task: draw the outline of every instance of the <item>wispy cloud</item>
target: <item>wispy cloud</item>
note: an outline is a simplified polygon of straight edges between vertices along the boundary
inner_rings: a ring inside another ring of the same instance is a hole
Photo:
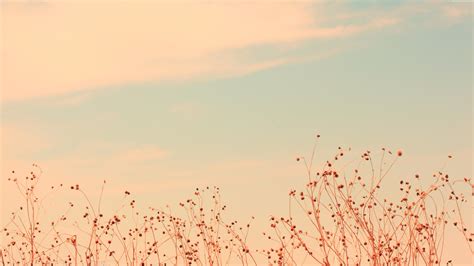
[[[444,6],[442,10],[444,15],[450,18],[459,18],[463,17],[468,16],[472,13],[472,9],[468,8],[470,7],[465,5],[460,4],[462,5],[454,5]]]
[[[150,146],[145,147],[134,148],[127,150],[122,151],[115,155],[112,161],[117,162],[125,163],[126,164],[130,163],[149,162],[153,162],[165,158],[168,154],[168,152],[162,149],[156,147]]]
[[[200,113],[204,110],[204,106],[197,103],[191,102],[180,102],[182,103],[178,103],[172,104],[169,108],[169,112],[183,116],[188,117],[192,117]]]
[[[21,124],[2,124],[0,128],[0,138],[2,141],[1,149],[2,147],[2,154],[8,154],[10,158],[13,157],[24,157],[33,154],[37,151],[47,149],[53,145],[53,141],[48,138],[42,133],[34,128]]]
[[[270,59],[248,62],[232,55],[234,51],[259,45],[294,45],[310,39],[326,39],[347,37],[393,25],[400,21],[394,18],[375,18],[371,21],[356,23],[342,22],[338,25],[324,26],[322,22],[329,14],[324,14],[324,5],[315,7],[308,3],[291,4],[287,3],[165,4],[148,3],[90,4],[55,3],[35,8],[12,4],[4,6],[3,30],[4,50],[4,101],[14,100],[67,93],[105,86],[131,82],[192,79],[198,77],[216,77],[250,72],[278,65],[291,60],[286,58]]]

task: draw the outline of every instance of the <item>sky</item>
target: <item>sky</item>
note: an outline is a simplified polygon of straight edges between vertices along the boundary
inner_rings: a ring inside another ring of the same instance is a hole
[[[375,1],[326,3],[301,1],[234,1],[193,3],[121,2],[29,1],[22,3],[1,3],[1,163],[3,214],[9,209],[8,199],[13,196],[5,180],[12,170],[28,173],[33,162],[41,166],[44,183],[83,184],[92,195],[98,194],[102,180],[107,180],[106,194],[111,200],[122,195],[124,189],[135,192],[140,201],[150,205],[174,204],[190,195],[196,186],[215,185],[221,187],[225,199],[236,216],[268,215],[285,212],[286,196],[290,188],[304,185],[304,170],[294,158],[309,153],[316,133],[321,135],[316,161],[322,163],[334,153],[338,146],[352,147],[355,157],[365,150],[386,147],[404,150],[404,156],[394,171],[394,177],[420,172],[431,173],[442,166],[447,155],[455,156],[448,166],[450,172],[460,176],[472,176],[472,5],[468,3],[389,1],[380,4]]]

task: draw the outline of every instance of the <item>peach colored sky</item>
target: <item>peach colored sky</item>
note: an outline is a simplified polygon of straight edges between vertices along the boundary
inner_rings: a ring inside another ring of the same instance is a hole
[[[102,3],[88,4],[80,3],[49,2],[42,4],[3,4],[3,37],[5,41],[3,49],[4,85],[3,100],[17,100],[34,97],[54,95],[112,85],[141,81],[176,80],[237,74],[281,64],[283,59],[243,60],[234,51],[264,45],[273,45],[281,49],[287,49],[308,40],[321,39],[340,39],[366,32],[378,30],[398,24],[405,15],[415,12],[416,8],[408,11],[400,10],[372,14],[362,22],[342,21],[333,25],[325,25],[334,13],[327,13],[325,5],[318,5],[315,9],[310,2],[282,3],[235,2],[227,4],[177,4],[144,2],[133,4],[124,2],[117,4]],[[463,7],[439,7],[440,16],[455,17],[465,15]]]

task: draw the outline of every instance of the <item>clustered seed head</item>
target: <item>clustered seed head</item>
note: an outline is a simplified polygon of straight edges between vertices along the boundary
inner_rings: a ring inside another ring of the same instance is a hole
[[[462,235],[470,247],[474,234],[470,231],[461,211],[463,206],[469,203],[466,191],[474,197],[474,185],[469,177],[457,179],[441,171],[434,173],[431,180],[420,179],[420,174],[398,180],[399,195],[383,192],[384,180],[389,174],[390,165],[404,153],[400,150],[393,154],[388,149],[382,148],[383,158],[377,168],[377,154],[367,151],[363,153],[356,168],[351,170],[343,160],[350,149],[339,147],[332,161],[324,161],[321,167],[312,168],[313,164],[305,159],[303,166],[307,167],[308,180],[303,189],[290,189],[289,194],[289,216],[269,216],[270,232],[263,232],[263,237],[270,242],[267,248],[253,250],[247,240],[255,217],[244,223],[229,219],[224,213],[228,206],[222,203],[219,187],[207,186],[195,189],[191,197],[179,203],[176,209],[167,205],[165,209],[150,207],[144,213],[129,190],[125,190],[119,208],[115,210],[102,210],[91,201],[78,184],[71,185],[70,190],[79,191],[85,201],[81,202],[54,203],[59,208],[64,208],[58,218],[42,222],[37,213],[43,213],[43,197],[38,196],[37,187],[42,171],[36,164],[27,177],[18,179],[16,171],[11,171],[12,176],[8,177],[27,202],[11,213],[10,222],[0,231],[5,241],[0,244],[0,260],[4,265],[23,264],[98,264],[106,261],[114,264],[189,264],[220,264],[233,262],[244,265],[255,264],[262,258],[272,265],[299,265],[301,257],[316,264],[363,265],[406,264],[410,261],[423,261],[431,265],[441,263],[441,252],[438,248],[444,239],[445,227],[450,226]],[[67,186],[60,184],[51,186],[51,193],[63,189],[67,191]],[[432,181],[428,186],[420,185],[425,181]],[[297,157],[297,162],[305,157]],[[446,202],[442,206],[436,202]]]
[[[375,156],[368,150],[361,155],[362,163],[353,171],[353,175],[340,174],[334,162],[326,161],[321,169],[311,169],[312,161],[305,165],[309,180],[303,190],[299,191],[295,189],[290,190],[290,216],[276,219],[273,215],[270,220],[271,231],[262,234],[277,245],[273,248],[263,249],[260,253],[266,257],[269,264],[297,264],[294,259],[301,257],[313,259],[316,264],[362,265],[368,263],[376,265],[391,264],[405,264],[411,261],[424,261],[429,264],[439,264],[441,256],[438,246],[444,241],[445,226],[449,220],[456,219],[454,224],[468,243],[472,243],[473,233],[469,233],[458,205],[469,203],[463,193],[454,191],[454,185],[467,184],[469,188],[474,189],[469,177],[454,181],[449,175],[439,172],[434,175],[434,183],[425,187],[414,183],[409,179],[400,179],[400,194],[398,199],[389,192],[389,197],[381,198],[384,178],[388,175],[389,168],[386,160],[392,160],[392,165],[404,152],[399,149],[391,159],[392,152],[382,147],[383,156],[377,170]],[[447,214],[448,207],[436,204],[442,200],[452,200],[454,204],[451,210],[454,216]],[[345,154],[342,147],[338,147],[338,152],[334,158],[335,163]],[[367,161],[369,172],[364,176],[360,170]],[[311,230],[298,229],[298,223]],[[415,174],[415,180],[420,179],[420,174]],[[297,219],[301,215],[307,218]],[[412,244],[416,238],[416,245]]]

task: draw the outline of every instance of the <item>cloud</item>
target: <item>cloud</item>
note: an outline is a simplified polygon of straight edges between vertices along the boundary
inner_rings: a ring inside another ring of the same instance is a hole
[[[36,97],[58,95],[113,85],[145,81],[182,80],[206,77],[218,77],[251,72],[292,61],[286,58],[268,59],[253,61],[243,60],[234,54],[236,50],[263,45],[285,46],[298,44],[310,39],[326,39],[346,37],[396,24],[399,20],[375,18],[371,21],[354,24],[346,22],[329,27],[322,26],[325,17],[323,4],[315,7],[308,3],[203,3],[197,4],[131,3],[97,3],[93,4],[61,3],[50,3],[32,7],[25,4],[8,4],[3,6],[3,101],[21,100]]]
[[[180,115],[186,117],[193,117],[197,114],[201,112],[205,109],[203,105],[197,103],[189,102],[184,102],[180,103],[172,104],[169,108],[169,112]]]
[[[16,158],[29,156],[41,150],[51,147],[52,143],[45,135],[34,128],[23,125],[17,124],[8,124],[2,123],[0,130],[1,147],[2,155],[8,155],[9,158],[4,159],[12,159]]]
[[[61,95],[54,103],[58,106],[77,106],[86,101],[90,98],[91,94],[91,91],[90,91],[85,92],[73,93],[65,95]]]
[[[442,9],[442,13],[446,16],[450,18],[454,18],[455,19],[464,17],[468,16],[472,14],[471,6],[464,4],[460,4],[462,5],[448,5],[443,7]]]
[[[168,154],[168,152],[162,149],[155,147],[150,146],[148,147],[135,148],[123,151],[122,151],[115,155],[112,161],[127,164],[132,163],[147,162],[151,162],[165,158]]]
[[[86,142],[82,142],[73,148],[65,152],[54,153],[48,154],[48,152],[56,150],[65,143],[53,136],[47,134],[43,131],[30,126],[18,124],[4,124],[0,129],[1,150],[0,157],[0,173],[5,177],[13,170],[19,171],[23,169],[29,169],[34,162],[42,167],[49,174],[45,179],[55,180],[67,177],[71,177],[85,179],[96,177],[103,179],[111,174],[116,175],[131,169],[144,169],[166,159],[170,153],[154,144],[140,145],[135,146],[112,143],[102,141]]]

